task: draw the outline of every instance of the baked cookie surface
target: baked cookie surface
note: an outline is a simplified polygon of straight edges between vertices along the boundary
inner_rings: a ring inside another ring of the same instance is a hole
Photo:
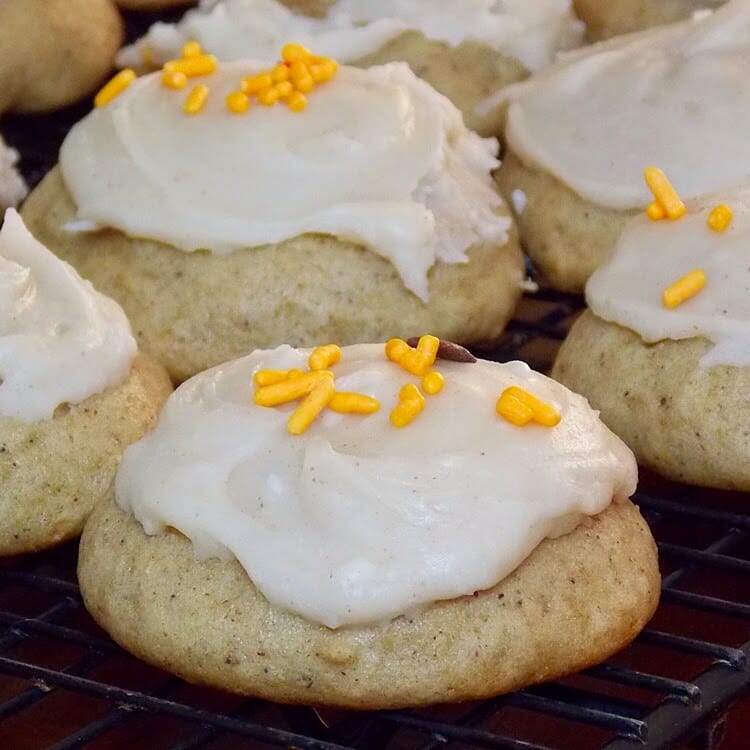
[[[475,699],[508,691],[595,664],[628,644],[652,616],[660,596],[655,544],[638,510],[629,502],[617,504],[566,536],[544,542],[520,568],[498,586],[471,597],[436,603],[423,611],[376,626],[333,631],[275,608],[260,594],[237,562],[196,561],[190,542],[173,533],[148,537],[140,525],[110,499],[95,510],[83,534],[78,572],[87,609],[115,640],[134,654],[189,681],[277,701],[363,709],[396,707]]]
[[[139,439],[155,422],[161,406],[172,389],[163,367],[144,355],[138,355],[127,380],[118,387],[93,396],[80,403],[62,406],[51,420],[23,422],[0,415],[0,513],[4,521],[0,527],[0,556],[32,552],[53,546],[78,535],[95,504],[105,496],[112,482],[124,448]]]

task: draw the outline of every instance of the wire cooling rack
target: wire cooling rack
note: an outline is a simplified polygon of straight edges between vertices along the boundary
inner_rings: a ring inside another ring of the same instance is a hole
[[[75,582],[76,544],[46,553],[0,563],[0,747],[15,750],[131,750],[135,744],[150,750],[239,750],[282,746],[311,750],[412,750],[491,748],[522,750],[626,750],[676,747],[680,740],[701,733],[698,747],[717,748],[721,733],[721,714],[750,684],[747,658],[750,651],[750,513],[742,513],[749,496],[688,488],[646,477],[636,499],[659,541],[664,582],[662,603],[653,621],[633,645],[604,664],[568,678],[482,702],[424,710],[358,713],[280,706],[190,686],[125,654],[96,627],[83,608]],[[580,308],[581,299],[544,292],[525,300],[499,345],[481,355],[500,360],[523,359],[537,369],[548,370],[558,345]]]
[[[358,713],[281,706],[190,686],[123,653],[92,621],[83,608],[75,580],[76,544],[27,558],[0,561],[0,749],[7,750],[240,750],[287,747],[309,750],[419,750],[485,748],[504,750],[651,750],[688,747],[719,749],[725,711],[750,685],[750,496],[686,488],[644,475],[636,498],[658,541],[664,578],[662,602],[654,619],[630,647],[602,665],[571,677],[483,702],[413,711]],[[496,360],[522,359],[543,372],[549,369],[562,339],[581,308],[579,297],[543,292],[525,298],[500,343],[477,354]],[[21,152],[23,173],[33,186],[56,161],[58,147],[68,129],[87,111],[87,104],[50,116],[29,118],[5,117],[0,125],[7,140]],[[136,38],[157,16],[127,14],[128,39]]]

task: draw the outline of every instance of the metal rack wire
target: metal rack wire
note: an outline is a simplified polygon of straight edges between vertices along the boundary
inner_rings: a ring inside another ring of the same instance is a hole
[[[631,647],[604,664],[575,676],[484,702],[425,710],[358,714],[279,706],[192,687],[125,654],[99,631],[83,610],[75,580],[75,544],[40,555],[0,563],[0,747],[16,750],[117,750],[138,744],[160,750],[215,750],[288,746],[304,750],[369,749],[497,748],[518,750],[661,749],[708,727],[737,696],[750,687],[750,513],[742,512],[748,496],[686,488],[645,476],[637,499],[659,542],[664,580],[662,603],[653,622]],[[501,360],[521,358],[543,371],[549,367],[556,348],[581,306],[579,298],[543,292],[524,303],[500,343],[482,355]],[[712,747],[717,733],[707,733],[703,747]]]

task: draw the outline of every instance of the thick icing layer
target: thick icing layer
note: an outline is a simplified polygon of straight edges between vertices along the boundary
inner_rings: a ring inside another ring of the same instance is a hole
[[[286,240],[304,233],[324,233],[360,243],[391,261],[410,290],[427,299],[427,272],[437,260],[452,263],[465,262],[468,248],[482,240],[505,242],[510,222],[489,172],[497,165],[495,139],[484,140],[467,130],[457,109],[400,63],[364,70],[342,67],[335,79],[312,92],[305,113],[293,113],[283,104],[272,107],[254,105],[245,116],[231,114],[224,103],[227,94],[237,89],[242,78],[261,69],[256,63],[228,63],[204,81],[212,88],[207,106],[198,116],[186,116],[181,107],[185,94],[164,88],[157,73],[139,79],[108,106],[95,110],[73,128],[62,146],[60,161],[63,176],[77,206],[79,218],[116,228],[132,236],[161,240],[187,252],[206,248],[219,254]]]
[[[183,384],[169,400],[154,432],[126,451],[116,483],[117,501],[155,535],[172,526],[192,540],[198,556],[236,557],[265,596],[277,606],[333,628],[391,618],[419,606],[489,588],[511,573],[544,538],[569,532],[586,515],[600,514],[614,499],[626,499],[635,489],[637,469],[631,451],[603,425],[585,400],[519,362],[509,364],[436,362],[446,381],[442,393],[428,398],[425,409],[407,428],[395,429],[388,420],[402,384],[418,381],[385,358],[383,345],[344,347],[341,362],[334,366],[337,390],[363,393],[380,399],[381,409],[369,417],[325,412],[301,437],[290,437],[285,425],[295,404],[274,408],[257,407],[252,400],[252,377],[259,368],[306,368],[308,352],[285,347],[258,352],[201,374]],[[563,419],[557,427],[514,427],[495,414],[495,403],[501,391],[517,384],[559,408]]]
[[[688,214],[677,221],[652,222],[644,215],[633,220],[619,240],[613,254],[591,277],[586,288],[586,298],[591,309],[599,317],[632,329],[649,343],[667,339],[708,338],[714,345],[701,360],[701,366],[727,365],[750,366],[750,187],[695,199],[688,202]],[[678,307],[668,310],[662,303],[662,291],[684,275],[699,267],[706,273],[707,283],[704,289]],[[723,233],[714,232],[705,225],[710,211],[719,204],[727,204],[733,212],[733,221]]]
[[[137,347],[124,313],[114,301],[95,291],[90,283],[81,279],[72,267],[58,259],[29,233],[18,214],[12,209],[8,209],[0,234],[0,415],[26,421],[32,421],[51,418],[59,404],[80,402],[92,395],[122,383],[128,375]]]
[[[28,189],[22,177],[15,168],[19,155],[15,150],[7,146],[0,135],[0,210],[17,205],[28,194]]]
[[[374,52],[391,40],[409,30],[421,31],[426,37],[456,46],[466,40],[477,41],[521,62],[530,70],[537,70],[551,63],[558,51],[578,46],[582,42],[583,26],[573,15],[570,0],[398,0],[339,0],[323,20],[297,15],[274,0],[204,0],[197,10],[188,12],[178,24],[156,23],[142,40],[121,51],[117,61],[121,67],[139,67],[146,60],[159,65],[177,56],[186,40],[195,39],[221,59],[232,60],[245,58],[274,59],[282,45],[291,40],[310,46],[320,54],[334,57],[342,62],[353,62]]]
[[[571,56],[550,72],[510,90],[510,104],[506,136],[511,149],[525,161],[554,175],[588,201],[617,210],[645,207],[652,200],[643,180],[643,169],[653,164],[663,169],[684,199],[744,184],[750,177],[750,75],[750,1],[734,0],[719,9],[691,20],[598,45]]]

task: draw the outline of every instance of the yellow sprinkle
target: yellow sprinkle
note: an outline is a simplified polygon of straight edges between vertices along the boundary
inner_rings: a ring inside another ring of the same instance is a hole
[[[305,432],[330,402],[334,395],[335,390],[333,378],[324,377],[319,379],[310,393],[291,415],[287,423],[287,431],[293,435],[299,435]]]
[[[340,361],[342,353],[340,347],[334,344],[327,345],[315,348],[309,357],[308,363],[311,370],[323,370],[327,369]]]
[[[515,425],[522,426],[532,419],[537,423],[543,426],[550,427],[556,426],[561,421],[561,415],[553,406],[543,401],[527,391],[516,386],[512,386],[504,390],[497,404],[497,412]],[[521,409],[518,404],[526,408]],[[531,415],[527,420],[527,413]]]
[[[187,83],[187,77],[184,73],[177,71],[163,71],[161,78],[162,85],[168,88],[175,89],[181,89],[185,87]]]
[[[256,386],[261,387],[272,385],[285,381],[290,378],[290,371],[284,370],[275,370],[263,369],[257,371],[254,375],[253,380]]]
[[[202,47],[196,40],[190,40],[184,44],[182,48],[181,55],[183,59],[193,58],[198,56],[202,54]]]
[[[241,87],[242,92],[249,95],[256,94],[261,91],[270,88],[273,84],[271,73],[263,73],[256,76],[247,77],[242,80]]]
[[[101,89],[96,95],[94,101],[95,107],[101,107],[107,105],[129,87],[136,78],[136,74],[133,70],[128,68],[123,70],[118,73],[106,84]]]
[[[707,283],[707,279],[704,271],[700,269],[696,269],[687,274],[664,290],[662,297],[664,306],[670,309],[677,307],[692,297],[703,289]]]
[[[274,88],[278,94],[281,99],[285,98],[291,94],[294,91],[292,83],[288,81],[283,81],[274,85],[273,89]]]
[[[278,92],[275,87],[271,87],[261,90],[257,95],[258,101],[265,106],[272,106],[278,101],[280,97]]]
[[[305,373],[296,377],[291,377],[281,382],[259,388],[255,391],[254,402],[258,405],[266,407],[272,407],[291,402],[309,394],[322,379],[333,381],[333,373],[321,372]]]
[[[724,204],[720,204],[713,209],[710,213],[707,220],[707,226],[715,232],[722,233],[727,229],[733,218],[733,213],[729,206]]]
[[[440,343],[439,338],[431,335],[425,335],[419,338],[417,346],[417,350],[427,358],[430,367],[435,361]]]
[[[315,87],[315,83],[308,67],[303,61],[297,61],[292,64],[291,69],[291,80],[297,90],[303,93],[309,93]]]
[[[271,74],[273,84],[274,83],[279,83],[284,82],[289,80],[290,74],[290,70],[288,66],[282,63],[275,66]]]
[[[440,372],[432,370],[426,373],[422,380],[422,387],[426,394],[431,395],[435,395],[443,389],[445,380],[443,376]]]
[[[188,95],[184,103],[183,108],[186,113],[192,115],[198,114],[204,107],[209,94],[209,88],[204,85],[198,85],[193,88]]]
[[[427,355],[423,354],[421,351],[409,348],[401,357],[398,363],[403,369],[413,375],[421,377],[425,375],[432,363]]]
[[[497,413],[507,421],[519,427],[528,424],[533,418],[533,412],[531,408],[512,395],[511,396],[506,389],[497,401],[496,408]]]
[[[311,76],[316,83],[322,83],[331,80],[335,75],[338,69],[338,63],[334,60],[330,58],[324,58],[321,62],[311,64],[309,68]]]
[[[393,425],[398,428],[406,427],[425,407],[425,399],[423,395],[414,384],[406,384],[401,390],[399,394],[399,403],[392,411],[390,415],[390,420]]]
[[[305,95],[298,91],[293,91],[286,99],[286,103],[290,110],[297,113],[304,111],[307,106],[307,99]]]
[[[644,172],[644,177],[657,202],[661,205],[669,219],[674,220],[678,219],[686,213],[686,208],[676,191],[667,178],[663,171],[656,167],[648,167]]]
[[[226,96],[226,102],[227,108],[232,112],[236,114],[243,114],[248,110],[250,102],[248,96],[241,91],[235,91]]]
[[[385,344],[385,354],[388,359],[393,362],[398,363],[402,357],[410,348],[405,340],[398,338],[392,338]]]
[[[182,72],[189,78],[198,76],[207,75],[214,72],[218,66],[218,59],[213,55],[200,54],[194,57],[184,59],[169,61],[164,65],[163,70],[170,72]]]
[[[328,408],[333,411],[346,414],[371,414],[377,412],[381,406],[378,400],[364,394],[348,392],[337,392],[328,404]]]
[[[283,61],[293,63],[299,61],[306,61],[311,58],[311,54],[309,50],[302,45],[294,43],[288,43],[282,48],[281,57]]]
[[[297,368],[293,368],[288,371],[288,375],[290,379],[302,376],[303,375],[307,374],[306,371]]]
[[[666,218],[666,212],[658,201],[653,201],[647,206],[646,211],[649,218],[653,221],[660,221]]]

